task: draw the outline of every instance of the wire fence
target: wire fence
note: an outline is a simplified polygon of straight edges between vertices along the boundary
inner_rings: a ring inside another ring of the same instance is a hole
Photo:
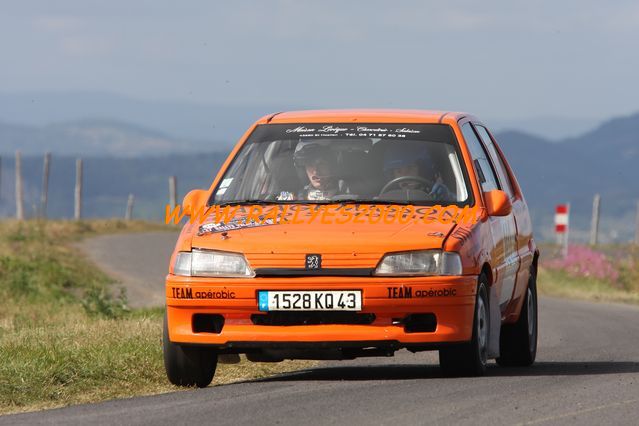
[[[166,170],[191,172],[187,179],[187,188],[207,187],[227,154],[217,153],[194,157],[184,156],[180,165],[180,157],[124,160],[89,158],[91,159],[61,157],[54,162],[51,153],[47,152],[41,157],[23,158],[20,152],[15,152],[12,170],[7,166],[10,162],[0,156],[0,216],[24,220],[30,218],[62,217],[77,220],[89,217],[120,217],[127,221],[136,218],[151,220],[162,220],[166,203],[174,206],[179,203],[177,173],[167,175]],[[589,230],[571,228],[571,238],[588,241],[591,246],[602,242],[601,231],[603,196],[594,193]],[[632,220],[632,235],[626,235],[628,231],[621,231],[621,238],[615,235],[607,240],[630,241],[639,246],[639,199]],[[90,180],[90,203],[87,207],[87,173],[91,173]],[[553,235],[547,225],[541,229],[543,235]],[[54,176],[57,184],[52,186],[52,169],[56,172]],[[126,165],[115,167],[115,160]],[[618,217],[612,217],[607,222],[616,221]],[[580,211],[581,217],[589,213]],[[51,201],[55,201],[55,206],[50,206]]]

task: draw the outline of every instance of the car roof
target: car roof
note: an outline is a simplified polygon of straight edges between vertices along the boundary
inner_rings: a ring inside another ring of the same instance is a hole
[[[457,121],[464,117],[469,117],[470,115],[466,113],[460,112],[429,110],[391,109],[328,109],[324,110],[306,110],[282,112],[268,115],[259,120],[257,124],[273,123],[271,124],[284,123],[312,122],[321,123],[352,122],[370,122],[405,123],[442,123],[445,118],[448,123],[451,120]]]

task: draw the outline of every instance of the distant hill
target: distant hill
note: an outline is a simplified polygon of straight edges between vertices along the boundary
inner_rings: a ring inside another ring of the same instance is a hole
[[[582,134],[592,129],[601,123],[602,119],[596,119],[585,117],[542,116],[531,117],[523,119],[509,119],[505,118],[500,120],[499,117],[485,117],[481,114],[481,118],[495,131],[500,133],[512,130],[534,134],[555,142],[570,137]]]
[[[592,197],[596,192],[602,195],[602,228],[604,239],[628,240],[633,238],[636,203],[639,198],[639,168],[636,163],[639,158],[639,113],[630,116],[618,118],[607,121],[597,128],[579,137],[552,142],[520,132],[506,132],[497,134],[496,138],[514,169],[540,227],[547,237],[551,237],[550,231],[552,224],[552,208],[556,203],[570,202],[573,215],[573,228],[577,237],[586,238],[592,207]]]
[[[181,197],[189,189],[208,186],[231,146],[222,146],[213,142],[183,141],[155,131],[117,121],[87,120],[77,122],[38,127],[0,124],[0,151],[11,153],[3,158],[0,188],[0,215],[13,215],[15,210],[13,198],[13,150],[19,147],[27,155],[24,161],[27,211],[31,211],[39,196],[43,152],[50,149],[53,153],[49,214],[53,217],[70,217],[72,213],[74,168],[74,153],[83,152],[85,159],[85,215],[90,216],[123,216],[127,194],[134,193],[136,197],[136,216],[160,219],[168,196],[167,177],[177,175]],[[584,242],[588,236],[593,194],[600,193],[602,197],[601,241],[627,241],[633,238],[636,202],[639,198],[639,114],[608,120],[597,128],[578,137],[553,142],[527,133],[514,131],[500,132],[495,135],[517,175],[531,209],[537,237],[545,239],[553,238],[552,225],[554,204],[571,202],[571,235]]]
[[[215,98],[205,103],[167,100],[143,100],[109,92],[91,91],[22,91],[18,92],[0,92],[0,120],[30,126],[40,126],[62,122],[72,122],[84,117],[107,117],[122,122],[131,122],[147,128],[155,129],[167,135],[174,135],[193,140],[206,140],[219,142],[235,140],[250,124],[260,117],[278,111],[334,107],[338,108],[357,107],[363,105],[319,105],[310,101],[304,104],[292,104],[284,102],[262,102],[257,96],[254,103],[232,104],[219,104]],[[598,125],[600,121],[587,117],[539,116],[518,118],[480,116],[495,130],[513,129],[538,134],[551,140],[558,140],[568,136],[580,134]],[[408,108],[437,108],[437,105],[404,105]]]
[[[190,190],[196,188],[208,188],[228,152],[136,158],[87,157],[83,159],[83,217],[123,217],[129,193],[135,194],[134,217],[159,220],[164,218],[165,206],[169,201],[168,178],[173,175],[177,176],[178,196],[180,200]],[[75,171],[75,158],[53,154],[51,164],[48,217],[57,218],[69,218],[73,216]],[[42,175],[42,156],[24,156],[23,161],[23,174],[25,182],[25,211],[28,216],[35,216],[39,200]],[[0,194],[0,216],[13,216],[15,212],[13,159],[9,161],[4,160]]]
[[[217,104],[213,98],[210,104],[201,104],[181,101],[141,100],[111,93],[86,91],[56,92],[36,92],[0,93],[0,120],[30,126],[39,126],[63,122],[73,122],[82,117],[108,117],[118,122],[133,123],[149,128],[156,129],[165,135],[176,135],[191,140],[212,141],[220,145],[216,149],[227,149],[230,141],[235,141],[249,125],[262,116],[278,111],[313,107],[314,105],[267,104],[241,105]]]
[[[33,126],[9,124],[0,122],[0,154],[11,155],[18,149],[25,155],[34,155],[46,152],[53,152],[59,155],[105,156],[126,157],[153,156],[161,156],[176,152],[182,153],[208,150],[215,146],[218,150],[227,144],[219,143],[179,139],[160,132],[125,122],[101,119],[85,119],[72,122],[57,123],[39,127]]]

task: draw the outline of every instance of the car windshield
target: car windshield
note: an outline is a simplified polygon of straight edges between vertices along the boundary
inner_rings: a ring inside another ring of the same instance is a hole
[[[466,173],[452,128],[442,124],[430,124],[297,123],[293,124],[271,124],[257,126],[235,157],[214,191],[210,204],[249,203],[333,203],[337,202],[435,204],[461,204],[470,202]]]

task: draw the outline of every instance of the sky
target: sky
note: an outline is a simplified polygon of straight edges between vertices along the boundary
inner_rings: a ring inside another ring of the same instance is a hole
[[[143,100],[164,100],[222,105],[268,104],[322,107],[378,107],[442,109],[470,111],[482,117],[514,122],[546,117],[563,118],[577,122],[639,112],[639,49],[639,2],[622,0],[612,2],[592,1],[336,1],[105,1],[77,0],[3,2],[0,17],[0,92],[47,91],[104,91]]]

